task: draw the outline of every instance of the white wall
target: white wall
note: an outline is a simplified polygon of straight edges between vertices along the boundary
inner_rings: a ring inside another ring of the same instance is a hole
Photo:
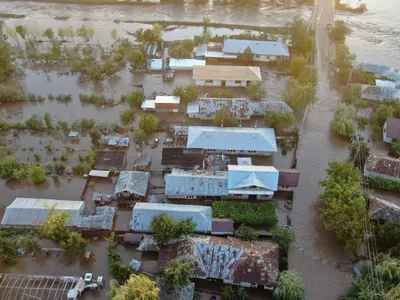
[[[392,145],[393,141],[392,138],[390,138],[386,136],[387,128],[387,123],[386,121],[383,127],[383,138],[384,142],[389,143],[391,143]]]
[[[271,152],[259,151],[255,151],[237,150],[231,151],[227,150],[213,149],[204,149],[204,153],[214,153],[231,155],[238,154],[242,155],[267,156],[271,156],[272,154]]]

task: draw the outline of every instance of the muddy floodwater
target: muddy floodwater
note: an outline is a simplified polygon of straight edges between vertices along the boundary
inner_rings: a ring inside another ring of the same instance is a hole
[[[325,230],[319,216],[317,202],[321,189],[317,183],[326,176],[325,171],[329,161],[342,161],[348,158],[348,141],[340,138],[331,131],[330,125],[335,107],[340,99],[340,94],[332,88],[328,74],[329,58],[331,45],[325,29],[327,23],[332,23],[334,11],[330,0],[319,0],[317,35],[317,54],[316,64],[319,70],[318,101],[308,111],[297,153],[298,167],[301,173],[300,184],[295,193],[292,215],[292,225],[296,232],[296,240],[289,257],[289,267],[299,270],[304,277],[307,289],[307,300],[332,300],[345,291],[351,271],[349,264],[353,256],[343,251],[333,235]],[[150,27],[139,22],[153,20],[200,21],[205,16],[218,23],[241,24],[260,26],[283,26],[298,13],[307,18],[311,15],[311,8],[307,6],[289,9],[270,6],[263,2],[259,5],[243,6],[234,5],[218,6],[211,1],[205,4],[198,4],[188,1],[183,5],[167,4],[153,5],[108,5],[96,6],[10,1],[0,1],[0,11],[6,13],[25,14],[26,18],[5,20],[7,26],[23,24],[39,32],[48,27],[56,28],[71,25],[76,28],[86,23],[96,29],[94,41],[109,45],[112,41],[110,34],[112,28],[117,28],[120,35],[129,39],[134,39],[129,33],[137,29]],[[134,90],[136,85],[142,85],[146,96],[150,96],[154,92],[171,93],[175,85],[187,85],[190,81],[191,73],[178,72],[173,83],[162,83],[161,74],[132,74],[126,67],[115,76],[97,83],[79,81],[77,76],[66,75],[63,68],[48,70],[33,66],[25,69],[25,75],[16,85],[25,92],[43,95],[72,93],[73,102],[65,104],[45,99],[44,103],[1,106],[1,117],[11,121],[24,121],[34,113],[42,116],[48,111],[55,120],[65,120],[69,122],[89,117],[99,122],[119,122],[119,112],[126,106],[122,104],[106,109],[90,105],[81,105],[78,94],[101,93],[118,100],[121,95]],[[345,19],[353,30],[346,41],[350,48],[357,56],[357,61],[367,61],[390,65],[395,68],[400,68],[400,20],[398,16],[400,1],[396,0],[365,0],[368,11],[362,14],[352,14],[344,12],[336,12],[335,19]],[[28,182],[0,182],[2,194],[1,205],[6,206],[17,196],[74,199],[78,199],[86,180],[75,178],[71,180],[61,177],[57,183],[50,178],[45,183],[35,186]],[[51,261],[42,262],[37,269],[30,259],[12,269],[12,272],[41,273],[78,275],[87,267],[81,262],[65,267],[62,262],[57,262],[57,271]],[[33,147],[35,153],[41,153],[43,163],[50,157],[42,149],[46,137],[21,135],[17,138],[10,136],[5,138],[21,157],[33,159],[33,154],[23,148]],[[271,69],[263,68],[263,77],[268,99],[279,100],[289,78]],[[106,244],[100,241],[90,245],[98,254],[99,259],[88,269],[107,277]],[[202,27],[179,27],[174,30],[163,32],[163,39],[168,40],[190,38],[202,32]],[[152,169],[159,170],[161,159],[161,145],[155,149],[147,148],[143,150],[153,158]],[[183,114],[174,115],[162,114],[158,118],[164,121],[185,124],[189,122]],[[277,153],[271,163],[278,166],[288,167],[292,153],[288,153],[287,158]],[[128,169],[132,168],[138,150],[131,146],[128,152]],[[236,34],[244,31],[220,28],[211,29],[213,34]],[[86,136],[77,147],[83,149],[90,149],[90,140]],[[62,15],[71,16],[68,21],[56,21],[55,17]],[[61,139],[53,142],[61,148],[68,143]],[[113,23],[116,19],[134,21],[139,23]],[[139,115],[137,111],[136,120],[129,126],[136,127]],[[160,133],[160,140],[166,139],[165,133]],[[248,122],[243,126],[252,126],[255,122]],[[190,121],[191,123],[201,125],[201,121]],[[124,256],[124,262],[128,262],[128,258]]]

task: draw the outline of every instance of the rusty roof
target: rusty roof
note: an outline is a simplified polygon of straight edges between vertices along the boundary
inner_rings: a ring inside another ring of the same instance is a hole
[[[391,117],[387,119],[386,123],[387,127],[386,136],[391,138],[400,139],[400,119],[398,118],[393,118]]]
[[[298,185],[299,180],[300,176],[300,172],[298,170],[294,169],[278,169],[279,173],[278,184],[280,186],[297,187]]]
[[[198,278],[211,278],[243,282],[265,286],[272,286],[277,282],[279,271],[279,247],[276,243],[266,242],[248,242],[230,237],[226,238],[211,236],[191,236],[179,243],[178,248],[177,256],[184,259],[188,259],[194,261],[194,266],[193,277]]]
[[[372,172],[383,174],[388,176],[400,178],[400,159],[398,159],[390,157],[386,157],[374,155],[370,155],[367,159],[364,168],[366,170]]]

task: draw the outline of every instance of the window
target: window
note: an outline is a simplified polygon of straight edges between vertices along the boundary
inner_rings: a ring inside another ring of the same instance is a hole
[[[235,84],[241,84],[241,81],[239,80],[235,80]]]
[[[213,80],[206,80],[205,83],[208,84],[212,84],[213,82]]]
[[[260,58],[260,55],[255,55],[255,58]]]

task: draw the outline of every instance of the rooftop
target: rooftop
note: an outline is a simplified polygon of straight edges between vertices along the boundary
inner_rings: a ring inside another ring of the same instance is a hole
[[[298,185],[299,180],[300,176],[300,172],[298,170],[294,169],[278,169],[279,173],[278,185],[280,186],[291,187],[297,187]]]
[[[232,219],[230,218],[213,218],[212,221],[212,234],[215,235],[232,235],[234,232],[234,223]]]
[[[389,87],[378,86],[370,85],[362,85],[362,91],[361,98],[365,98],[368,99],[375,96],[379,97],[383,99],[387,99],[391,98],[395,99],[400,98],[400,89],[393,88]]]
[[[107,170],[111,168],[112,167],[114,167],[118,169],[122,169],[124,167],[126,152],[124,151],[98,151],[96,155],[95,165],[94,168],[96,169],[103,170]]]
[[[241,193],[255,193],[254,188],[259,189],[264,189],[272,191],[277,191],[278,185],[278,179],[279,175],[278,170],[271,166],[237,165],[229,165],[228,168],[229,172],[228,181],[228,186],[230,194],[240,190]]]
[[[92,215],[88,216],[85,216],[81,218],[78,226],[79,228],[98,229],[108,230],[112,230],[114,217],[115,215],[115,208],[110,206],[99,206],[101,207],[96,207],[95,210]]]
[[[195,265],[193,273],[193,277],[198,278],[211,278],[248,283],[271,287],[275,284],[278,279],[279,271],[279,245],[269,242],[247,242],[231,237],[226,238],[211,236],[191,236],[179,243],[177,257],[186,257],[193,260]]]
[[[393,72],[393,68],[388,66],[370,63],[360,63],[353,69],[358,70],[364,70],[364,71],[373,73],[385,76],[385,74],[387,75]]]
[[[226,39],[224,42],[223,52],[228,53],[242,53],[249,47],[255,55],[262,55],[281,56],[285,56],[290,57],[289,52],[288,45],[277,41],[266,41],[250,40],[246,40]]]
[[[235,150],[271,152],[276,152],[277,149],[274,130],[271,128],[236,127],[223,127],[201,126],[189,126],[189,130],[187,144],[187,148],[217,149],[220,150]]]
[[[205,60],[187,59],[180,59],[170,58],[170,60],[169,65],[171,69],[191,69],[194,67],[192,66],[198,65],[202,66],[206,65],[206,61]]]
[[[162,148],[162,157],[161,164],[165,166],[179,166],[189,168],[198,166],[201,167],[203,162],[203,155],[200,151],[198,152],[192,152],[186,151],[182,148]]]
[[[400,178],[400,159],[398,159],[390,157],[385,157],[374,155],[370,155],[367,159],[364,168],[366,170],[372,172],[383,174],[388,176]]]
[[[397,88],[396,87],[395,82],[384,80],[380,80],[376,79],[375,82],[376,86],[383,87]]]
[[[172,104],[179,104],[180,102],[180,97],[178,96],[156,96],[155,103],[155,105],[163,103],[164,105],[165,103]]]
[[[396,205],[397,204],[375,197],[371,197],[373,198],[369,200],[369,209],[372,215],[376,218],[380,220],[392,222],[399,224],[400,224],[400,206]]]
[[[115,194],[127,192],[138,195],[143,196],[147,195],[148,181],[150,176],[149,172],[133,171],[122,171],[119,176],[117,184],[115,188]]]
[[[262,80],[260,68],[259,67],[243,66],[232,66],[210,65],[204,66],[194,66],[193,71],[193,80],[224,80],[247,81],[260,81]]]
[[[151,109],[155,110],[155,100],[144,100],[141,105],[141,108],[144,109]]]
[[[386,132],[386,136],[390,138],[399,139],[400,139],[400,118],[397,118],[389,117],[386,122],[387,127]]]

